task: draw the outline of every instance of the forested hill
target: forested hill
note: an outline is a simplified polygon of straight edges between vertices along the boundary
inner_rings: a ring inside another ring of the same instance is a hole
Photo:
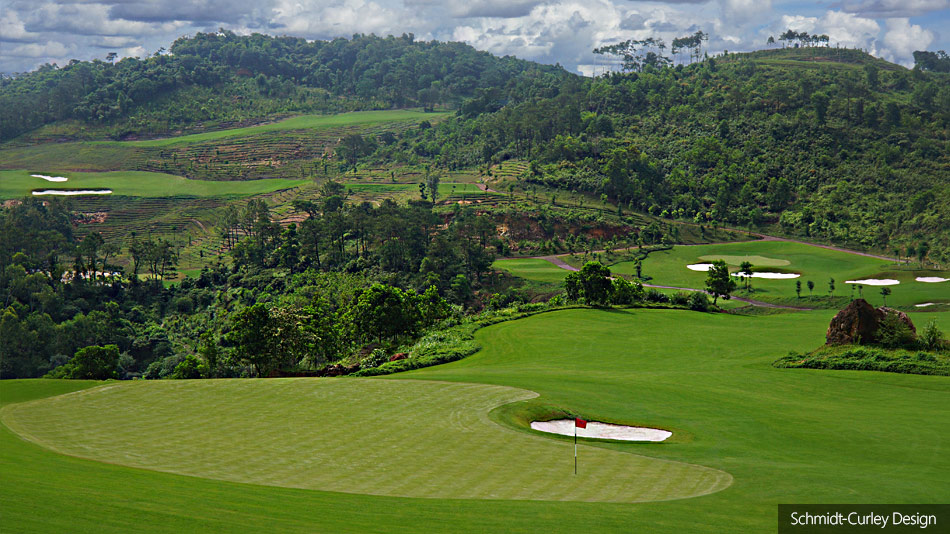
[[[456,108],[457,116],[399,142],[360,156],[360,163],[384,164],[412,159],[451,169],[473,169],[515,158],[530,163],[530,171],[517,178],[523,183],[589,193],[622,208],[701,223],[728,223],[899,255],[926,250],[934,261],[950,262],[950,82],[944,53],[917,52],[918,67],[909,70],[858,51],[820,46],[802,46],[704,58],[699,37],[689,65],[644,50],[660,41],[629,41],[608,50],[622,55],[625,71],[587,79],[554,67],[483,53],[461,43],[417,42],[409,35],[383,38],[359,35],[330,42],[221,32],[177,40],[167,53],[140,60],[77,62],[4,80],[0,93],[0,117],[3,140],[28,132],[18,142],[52,139],[146,136],[219,127],[294,113],[419,106]]]
[[[592,193],[628,209],[703,223],[717,221],[906,256],[924,250],[936,261],[950,262],[950,75],[894,65],[855,50],[813,47],[766,50],[749,54],[731,54],[677,67],[643,66],[636,71],[597,77],[577,91],[564,91],[556,97],[511,104],[502,110],[439,125],[433,145],[455,148],[443,157],[451,165],[465,166],[511,158],[529,160],[531,170],[521,178],[528,183]]]
[[[168,48],[144,59],[128,58],[115,62],[113,53],[106,60],[74,61],[63,67],[46,65],[30,73],[2,79],[0,90],[0,140],[7,140],[48,124],[66,121],[78,123],[52,129],[56,137],[70,137],[80,130],[87,136],[162,135],[174,131],[223,126],[285,114],[449,105],[490,92],[495,109],[507,103],[537,97],[553,97],[568,80],[580,78],[559,67],[542,65],[510,57],[498,58],[464,44],[416,41],[411,34],[385,38],[363,35],[324,41],[261,35],[240,36],[224,31],[180,38]]]

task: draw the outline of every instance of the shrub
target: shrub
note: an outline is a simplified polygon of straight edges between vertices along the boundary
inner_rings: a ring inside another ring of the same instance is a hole
[[[666,303],[670,302],[670,298],[665,294],[654,288],[652,288],[645,292],[645,300],[649,302],[662,303]]]
[[[88,346],[78,350],[70,361],[47,374],[47,378],[85,379],[102,380],[118,378],[119,351],[117,346],[113,344],[104,346]]]
[[[921,343],[928,349],[933,350],[938,350],[942,348],[945,342],[943,336],[943,334],[937,327],[935,318],[931,320],[925,328],[920,338]]]
[[[690,299],[690,294],[683,292],[677,292],[670,297],[671,302],[675,305],[680,306],[685,306],[689,305]]]
[[[197,379],[206,377],[208,374],[208,366],[194,355],[189,354],[184,357],[175,367],[170,377],[174,379]]]
[[[889,348],[911,347],[916,344],[916,338],[914,334],[906,324],[900,319],[896,313],[888,313],[881,323],[877,333],[877,341],[883,346]]]
[[[694,292],[689,295],[689,301],[688,305],[691,310],[705,312],[709,311],[710,307],[710,303],[706,294],[701,292]]]

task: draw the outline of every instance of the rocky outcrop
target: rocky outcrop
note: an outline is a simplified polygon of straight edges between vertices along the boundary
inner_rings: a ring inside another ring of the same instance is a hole
[[[832,345],[845,344],[866,344],[873,343],[881,323],[888,314],[894,314],[916,334],[916,328],[906,313],[889,308],[882,307],[876,309],[863,299],[856,299],[838,313],[832,320],[826,334],[826,344]]]

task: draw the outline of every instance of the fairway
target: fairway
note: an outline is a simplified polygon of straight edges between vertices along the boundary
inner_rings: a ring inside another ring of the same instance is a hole
[[[165,381],[117,384],[12,407],[3,412],[3,423],[27,439],[61,453],[118,464],[215,479],[288,487],[407,497],[632,502],[686,498],[722,490],[732,481],[728,474],[713,469],[584,446],[580,474],[572,475],[572,450],[569,444],[506,429],[488,420],[488,413],[493,407],[537,396],[529,391],[499,386],[357,379],[284,379],[272,380]]]
[[[911,307],[917,303],[950,301],[950,282],[936,283],[924,283],[915,281],[916,276],[947,276],[946,271],[916,270],[916,263],[898,266],[893,262],[799,243],[779,241],[758,241],[738,243],[686,246],[676,246],[669,250],[651,252],[642,263],[642,274],[652,277],[651,284],[693,288],[703,288],[708,273],[688,270],[687,265],[722,259],[736,272],[741,261],[750,261],[758,270],[801,273],[797,279],[773,280],[756,278],[752,281],[753,293],[737,290],[734,295],[770,302],[794,305],[799,303],[795,290],[797,281],[801,281],[802,297],[829,296],[829,279],[835,279],[835,296],[849,297],[853,289],[845,281],[872,278],[890,278],[900,280],[900,285],[889,286],[892,292],[887,298],[888,306]],[[861,295],[876,307],[884,304],[879,288],[865,285],[860,293],[855,286],[854,297]],[[636,273],[633,262],[624,262],[609,266],[612,272],[629,275]],[[814,282],[814,290],[810,292],[807,286],[808,281]],[[802,301],[801,306],[815,305]]]
[[[496,260],[493,264],[493,268],[498,269],[503,269],[509,272],[514,276],[534,281],[545,282],[553,282],[557,283],[562,282],[569,271],[562,269],[546,260],[537,258],[526,258],[522,259],[506,259]]]
[[[253,135],[267,132],[310,129],[321,129],[345,126],[362,126],[389,122],[433,120],[450,115],[443,112],[426,112],[411,110],[387,110],[383,111],[363,111],[326,115],[304,115],[248,127],[228,129],[153,140],[115,142],[111,141],[92,142],[91,144],[136,146],[141,147],[159,147],[208,141],[225,138]]]
[[[40,178],[32,177],[38,171],[16,170],[0,170],[0,199],[20,198],[31,195],[31,190],[58,189],[111,189],[114,196],[148,197],[152,198],[182,196],[211,197],[247,196],[300,186],[309,183],[309,180],[268,179],[241,181],[223,181],[193,180],[169,174],[135,171],[89,172],[75,172],[55,173],[69,179],[64,182],[52,183]]]

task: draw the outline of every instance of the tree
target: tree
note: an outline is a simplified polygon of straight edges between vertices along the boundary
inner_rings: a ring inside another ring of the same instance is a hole
[[[642,300],[644,294],[642,284],[638,281],[632,282],[620,277],[613,279],[612,290],[610,300],[612,304],[619,305],[629,305]]]
[[[886,286],[881,288],[880,294],[882,295],[883,299],[883,303],[886,308],[886,297],[891,294],[891,290],[890,288]]]
[[[721,260],[715,260],[712,264],[708,272],[706,282],[706,291],[711,294],[714,298],[713,304],[716,305],[719,297],[729,300],[731,297],[731,292],[735,290],[737,285],[730,273],[725,261]]]
[[[356,301],[348,312],[348,317],[354,331],[354,339],[374,338],[381,343],[383,339],[394,340],[399,336],[415,332],[420,320],[419,312],[416,306],[414,293],[408,295],[396,287],[376,283],[358,295]]]
[[[815,285],[813,281],[809,280],[807,282],[807,286],[809,290],[810,296],[812,293]]]
[[[118,378],[119,349],[115,343],[103,346],[88,346],[77,350],[73,358],[67,363],[51,372],[48,376],[52,378],[79,379],[104,380]]]
[[[927,242],[923,242],[917,247],[916,254],[921,267],[923,269],[924,261],[929,251],[930,246]]]
[[[589,305],[598,306],[606,305],[610,298],[612,287],[610,270],[599,262],[595,261],[591,261],[586,263],[578,273],[580,289],[580,295]]]
[[[831,299],[833,299],[833,295],[835,290],[835,282],[834,278],[830,278],[829,281],[829,294]]]
[[[800,300],[801,294],[802,285],[800,280],[796,280],[796,289],[795,289],[798,300],[799,298]]]
[[[751,262],[747,261],[743,261],[740,266],[740,270],[739,273],[744,276],[746,284],[746,290],[751,290],[750,283],[752,275],[752,266]]]
[[[580,299],[581,290],[579,273],[575,271],[567,274],[564,281],[566,295],[569,301],[576,301]]]

